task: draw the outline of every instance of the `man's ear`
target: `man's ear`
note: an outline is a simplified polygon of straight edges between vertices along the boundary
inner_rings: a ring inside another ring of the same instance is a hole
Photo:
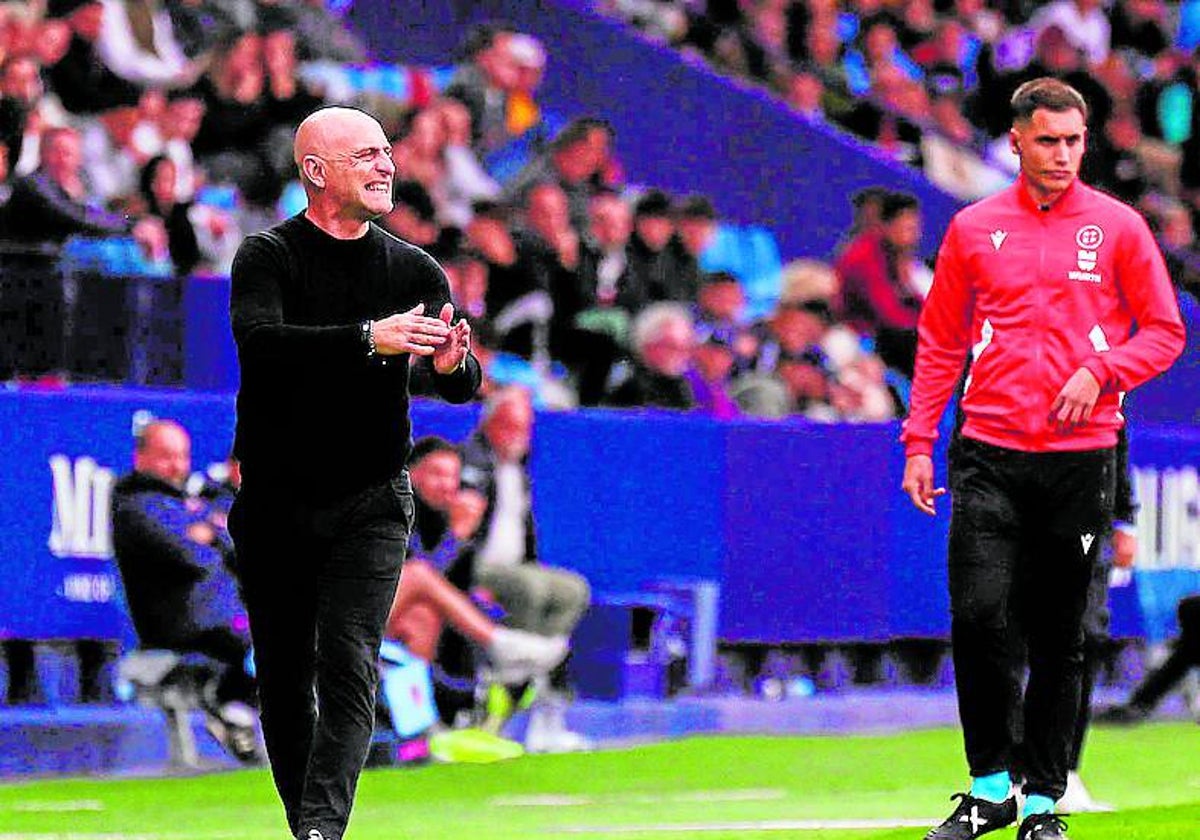
[[[302,169],[306,179],[316,186],[321,187],[325,187],[325,170],[323,161],[314,155],[307,155],[302,160]]]
[[[1021,152],[1021,148],[1019,140],[1019,135],[1015,128],[1014,129],[1010,129],[1009,136],[1011,150],[1015,155],[1020,156]]]

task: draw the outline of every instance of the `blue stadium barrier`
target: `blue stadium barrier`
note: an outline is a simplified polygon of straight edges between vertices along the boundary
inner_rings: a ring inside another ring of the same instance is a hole
[[[882,641],[898,637],[946,637],[948,629],[944,559],[947,511],[932,520],[914,510],[898,489],[903,464],[895,424],[846,426],[745,420],[723,424],[701,416],[597,411],[539,414],[531,466],[542,559],[583,572],[598,593],[644,592],[663,580],[715,581],[721,591],[716,634],[721,641],[762,643]],[[0,516],[0,638],[61,639],[98,637],[132,642],[111,550],[106,512],[112,481],[131,464],[133,414],[140,410],[179,420],[193,432],[195,469],[223,459],[232,437],[234,396],[76,387],[61,392],[0,391],[0,470],[7,481]],[[1131,430],[1131,451],[1142,508],[1143,552],[1135,589],[1115,598],[1118,635],[1168,634],[1174,630],[1166,595],[1200,587],[1200,430],[1192,426],[1141,425]],[[415,430],[461,440],[472,428],[480,409],[420,401],[414,407]]]

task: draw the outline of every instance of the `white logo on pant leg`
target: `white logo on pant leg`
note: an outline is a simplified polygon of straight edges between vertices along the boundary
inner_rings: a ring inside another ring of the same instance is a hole
[[[960,821],[970,823],[973,834],[978,834],[980,828],[989,821],[979,816],[978,806],[973,806],[969,815],[965,814],[960,817]]]
[[[318,830],[314,829],[309,831],[307,836],[307,840],[325,840],[324,835]]]
[[[1094,541],[1094,535],[1090,533],[1086,533],[1080,537],[1083,550],[1085,554],[1089,551]]]

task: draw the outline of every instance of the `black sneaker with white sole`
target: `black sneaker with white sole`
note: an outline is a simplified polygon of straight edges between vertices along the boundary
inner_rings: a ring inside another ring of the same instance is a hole
[[[1016,821],[1017,809],[1015,797],[1011,797],[999,803],[973,797],[968,794],[956,793],[950,799],[960,799],[959,804],[955,810],[944,822],[927,833],[924,840],[968,840],[1005,827]]]
[[[1035,814],[1029,816],[1022,822],[1017,835],[1017,840],[1069,840],[1065,832],[1067,828],[1066,824],[1060,817],[1053,814]]]

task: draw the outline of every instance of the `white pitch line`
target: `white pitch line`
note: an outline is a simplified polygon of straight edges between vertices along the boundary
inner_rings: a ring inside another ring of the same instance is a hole
[[[43,801],[31,800],[29,801],[18,801],[8,806],[0,805],[0,810],[10,810],[18,812],[47,813],[92,812],[99,812],[104,810],[104,804],[98,800],[49,800]]]
[[[590,834],[682,833],[729,832],[765,833],[788,831],[860,830],[927,827],[938,820],[888,819],[875,820],[782,820],[704,823],[690,823],[647,825],[597,826],[571,826],[548,829],[543,833]]]
[[[593,805],[632,804],[657,804],[667,802],[691,803],[698,802],[739,802],[772,801],[786,798],[787,792],[781,789],[763,788],[761,789],[704,790],[657,794],[634,793],[599,796],[563,794],[548,794],[501,796],[491,798],[487,803],[494,807],[573,807]]]

